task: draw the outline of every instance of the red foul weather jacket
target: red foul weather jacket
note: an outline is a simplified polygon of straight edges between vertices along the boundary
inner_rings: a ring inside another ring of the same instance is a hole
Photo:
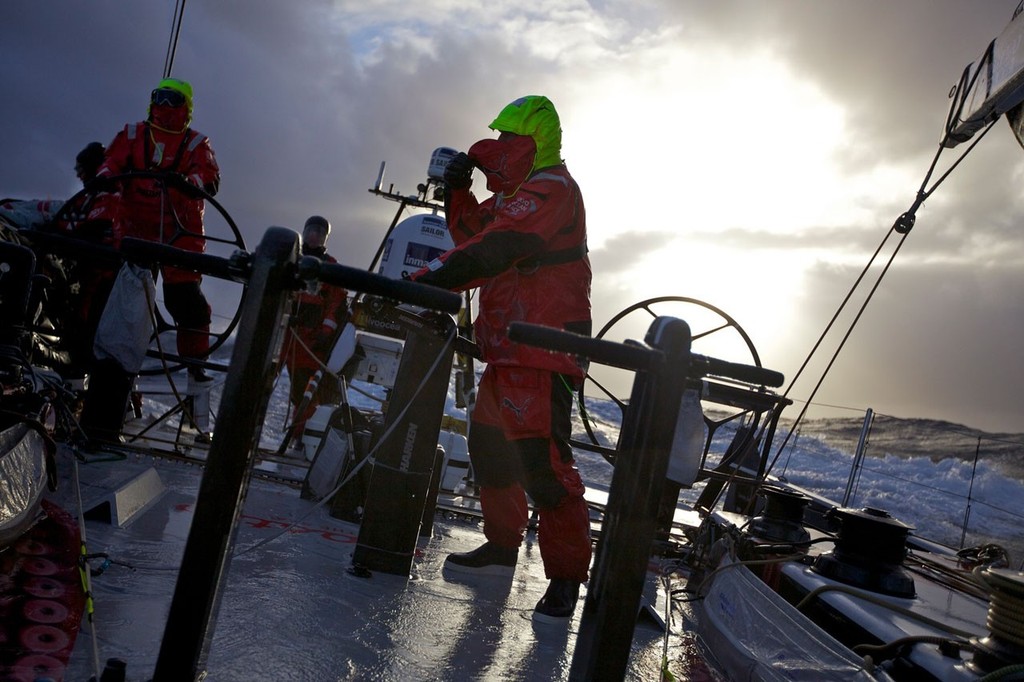
[[[134,171],[164,171],[181,174],[191,184],[214,195],[219,187],[220,173],[209,139],[204,135],[190,128],[181,133],[166,132],[143,121],[127,125],[115,137],[98,172],[98,177],[110,177]],[[120,237],[133,237],[170,244],[176,247],[196,252],[205,251],[203,220],[205,202],[200,198],[190,196],[173,183],[167,183],[168,190],[163,190],[164,182],[155,178],[123,182],[115,232]],[[168,268],[164,271],[165,282],[198,281],[199,274]]]
[[[553,371],[582,378],[586,369],[573,356],[510,342],[507,329],[511,322],[522,321],[589,335],[591,328],[590,288],[592,275],[586,247],[585,211],[579,188],[563,164],[535,170],[510,198],[496,194],[479,204],[469,189],[452,189],[447,213],[449,228],[456,246],[413,275],[414,280],[458,292],[480,286],[478,315],[473,327],[484,361],[497,366],[522,366]]]
[[[345,325],[348,319],[347,292],[344,288],[312,281],[312,289],[303,289],[297,294],[289,324],[289,329],[282,347],[280,358],[293,377],[296,369],[303,368],[314,371],[320,368],[320,363],[325,363],[330,350],[326,341],[335,337],[339,329]],[[337,263],[337,259],[325,253],[320,259],[326,263]],[[315,353],[315,358],[296,341],[292,333],[300,339],[306,348]]]

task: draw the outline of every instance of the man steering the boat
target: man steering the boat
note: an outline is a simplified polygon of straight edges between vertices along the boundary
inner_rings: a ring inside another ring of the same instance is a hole
[[[140,178],[120,182],[121,203],[115,233],[120,237],[127,236],[170,244],[178,248],[201,253],[205,250],[203,218],[205,209],[204,194],[212,196],[218,192],[220,172],[209,138],[190,127],[193,113],[193,88],[187,81],[167,77],[151,93],[147,120],[126,125],[115,137],[97,174],[99,180],[133,172],[142,174]],[[203,358],[209,353],[211,308],[201,288],[202,274],[171,267],[162,267],[164,305],[178,326],[176,341],[179,354],[186,358]],[[202,379],[202,368],[193,364],[189,371]]]
[[[591,553],[589,514],[583,495],[585,488],[575,464],[569,443],[572,400],[586,369],[579,358],[510,342],[507,331],[510,322],[523,321],[589,335],[591,331],[591,267],[587,256],[585,214],[581,193],[560,156],[561,127],[554,105],[544,96],[525,96],[506,106],[488,127],[500,133],[497,139],[483,139],[451,159],[444,174],[448,225],[456,246],[410,277],[416,281],[456,291],[479,287],[479,311],[474,328],[485,367],[471,419],[468,448],[481,498],[486,543],[471,552],[448,555],[446,571],[512,576],[528,520],[527,494],[539,512],[539,545],[549,587],[533,612],[535,620],[560,622],[572,618],[581,584],[587,580]],[[480,203],[470,191],[474,167],[483,171],[492,196]]]
[[[205,196],[213,196],[219,189],[220,171],[208,138],[190,127],[193,113],[193,88],[187,81],[166,77],[151,91],[147,120],[125,125],[107,148],[105,158],[91,186],[94,190],[116,192],[119,198],[114,225],[115,247],[124,236],[168,244],[181,249],[202,253],[205,249],[204,224]],[[176,344],[180,357],[198,361],[209,355],[211,308],[201,288],[201,273],[165,266],[160,271],[163,282],[164,306],[177,325]],[[114,361],[97,362],[90,380],[82,424],[89,438],[113,439],[122,427],[125,404],[134,378]],[[187,366],[191,379],[205,386],[211,380],[197,361]],[[194,426],[200,430],[200,439],[209,441],[210,435],[206,430],[208,415],[193,415]]]

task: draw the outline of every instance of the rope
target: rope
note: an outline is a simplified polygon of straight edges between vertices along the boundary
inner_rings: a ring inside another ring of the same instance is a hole
[[[796,605],[796,609],[801,611],[821,594],[825,592],[839,592],[863,600],[939,630],[967,639],[974,637],[975,633],[957,628],[938,620],[930,618],[924,615],[898,605],[860,589],[845,585],[835,584],[833,585],[823,585],[811,591]]]
[[[444,345],[412,395],[407,405],[403,408],[389,428],[381,435],[376,444],[358,464],[329,492],[321,498],[307,511],[275,535],[260,541],[243,550],[236,551],[232,556],[237,557],[253,551],[281,537],[302,522],[318,509],[326,504],[330,500],[369,462],[378,465],[374,458],[375,453],[388,439],[401,422],[402,418],[414,403],[416,398],[425,386],[429,378],[435,371],[457,335],[457,330],[453,327],[449,333]]]
[[[321,360],[303,340],[294,327],[288,326],[286,331],[293,343],[285,341],[287,345],[286,360],[283,366],[293,365],[297,354],[301,349],[315,364],[323,377],[332,377],[336,380],[341,378],[329,369],[323,360]],[[290,430],[294,428],[305,404],[301,403],[294,406],[294,413],[290,420],[286,417],[286,422],[281,428],[288,436],[285,442],[291,438]],[[289,376],[289,380],[294,382],[294,377]],[[280,377],[280,371],[277,376]]]
[[[669,641],[671,633],[671,609],[672,605],[671,592],[671,573],[662,571],[660,576],[665,597],[664,620],[665,624],[662,642],[661,675],[661,682],[676,682],[679,680],[672,673],[669,668]]]
[[[73,482],[77,498],[77,507],[80,538],[80,554],[78,563],[80,575],[85,596],[87,617],[90,624],[92,643],[92,655],[96,679],[100,678],[99,653],[98,639],[95,624],[93,595],[91,583],[90,568],[87,562],[88,555],[86,540],[86,528],[82,501],[77,457],[73,455]]]

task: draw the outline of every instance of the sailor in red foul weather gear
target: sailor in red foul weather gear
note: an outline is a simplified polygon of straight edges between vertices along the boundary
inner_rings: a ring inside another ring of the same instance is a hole
[[[127,125],[115,137],[107,150],[106,158],[98,173],[99,180],[133,172],[163,172],[167,177],[146,177],[120,183],[120,202],[115,228],[116,237],[133,237],[169,244],[178,248],[199,252],[205,251],[203,219],[205,203],[199,189],[212,196],[218,191],[220,180],[219,168],[208,138],[190,127],[193,109],[192,88],[187,82],[176,79],[165,79],[152,91],[148,120]],[[178,326],[177,349],[183,357],[202,358],[209,352],[211,311],[200,285],[201,274],[165,266],[161,271],[163,282],[164,304]]]
[[[456,246],[411,277],[416,281],[456,291],[479,287],[479,313],[473,327],[486,367],[480,383],[469,432],[469,451],[481,497],[487,543],[473,552],[449,555],[444,568],[458,572],[499,573],[513,571],[528,519],[527,493],[539,512],[539,545],[550,587],[534,611],[535,619],[560,621],[572,616],[581,583],[587,580],[591,551],[588,510],[583,497],[584,488],[568,444],[572,398],[586,370],[575,357],[511,343],[506,333],[510,322],[523,321],[589,335],[591,328],[590,297],[591,272],[586,245],[585,211],[580,191],[560,157],[561,133],[558,115],[547,97],[528,96],[507,105],[490,126],[500,137],[476,142],[467,153],[454,156],[446,170],[448,224]],[[493,195],[480,204],[470,190],[472,169],[480,168]]]
[[[73,375],[87,371],[92,359],[92,346],[94,334],[111,289],[116,273],[112,267],[84,260],[73,264],[69,278],[77,283],[71,298],[71,311],[69,328],[74,328],[74,333],[69,335]],[[113,229],[118,200],[116,195],[108,191],[84,192],[77,194],[60,212],[64,219],[57,221],[56,228],[73,237],[105,246],[116,246],[119,240]],[[86,189],[92,183],[105,158],[105,149],[100,142],[91,142],[76,155],[75,173]]]
[[[205,205],[203,196],[216,194],[220,180],[219,168],[207,137],[189,127],[193,110],[193,92],[190,83],[167,77],[151,93],[147,120],[126,125],[115,137],[90,188],[117,192],[119,197],[113,227],[115,246],[125,237],[145,239],[196,252],[205,251],[203,219]],[[183,358],[200,359],[209,354],[211,308],[201,288],[201,274],[165,266],[161,270],[164,305],[175,322],[177,350]],[[110,358],[94,361],[80,424],[89,441],[118,438],[135,375]],[[211,381],[199,364],[191,363],[187,369],[198,387]],[[206,433],[207,413],[192,414],[192,423],[202,434],[196,437],[208,441],[210,434]],[[136,178],[113,179],[131,173],[142,174]]]
[[[296,296],[281,354],[282,365],[288,368],[290,383],[289,397],[294,411],[305,404],[302,414],[293,414],[291,432],[298,437],[318,404],[339,402],[341,395],[336,382],[328,378],[320,381],[316,388],[316,395],[309,400],[303,400],[310,379],[327,361],[333,347],[348,320],[347,291],[342,288],[312,280]],[[301,252],[303,256],[313,256],[327,263],[337,263],[336,259],[326,252],[326,244],[330,231],[330,223],[323,217],[315,215],[307,219],[303,230]]]

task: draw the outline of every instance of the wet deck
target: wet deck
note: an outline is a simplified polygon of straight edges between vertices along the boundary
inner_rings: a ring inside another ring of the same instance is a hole
[[[483,540],[477,520],[439,511],[430,538],[421,541],[410,578],[376,572],[366,579],[349,573],[358,527],[331,517],[326,508],[300,498],[297,487],[254,478],[247,496],[207,665],[209,680],[562,680],[568,677],[583,600],[568,628],[534,624],[530,613],[546,586],[534,533],[529,534],[513,579],[446,577],[441,569],[449,552],[470,550]],[[126,460],[80,464],[83,502],[87,509],[133,476],[153,469],[166,490],[122,527],[102,519],[86,521],[89,552],[106,552],[113,563],[93,581],[99,661],[115,656],[127,662],[128,680],[149,679],[154,669],[195,502],[202,465],[130,454]],[[653,619],[639,618],[626,680],[658,680],[664,652],[677,675],[692,665],[693,643],[675,631],[666,644],[663,631]],[[84,680],[94,673],[90,625],[83,623],[67,673],[68,680]],[[652,603],[658,602],[656,581],[651,574],[647,592]],[[74,499],[62,502],[74,514]]]

